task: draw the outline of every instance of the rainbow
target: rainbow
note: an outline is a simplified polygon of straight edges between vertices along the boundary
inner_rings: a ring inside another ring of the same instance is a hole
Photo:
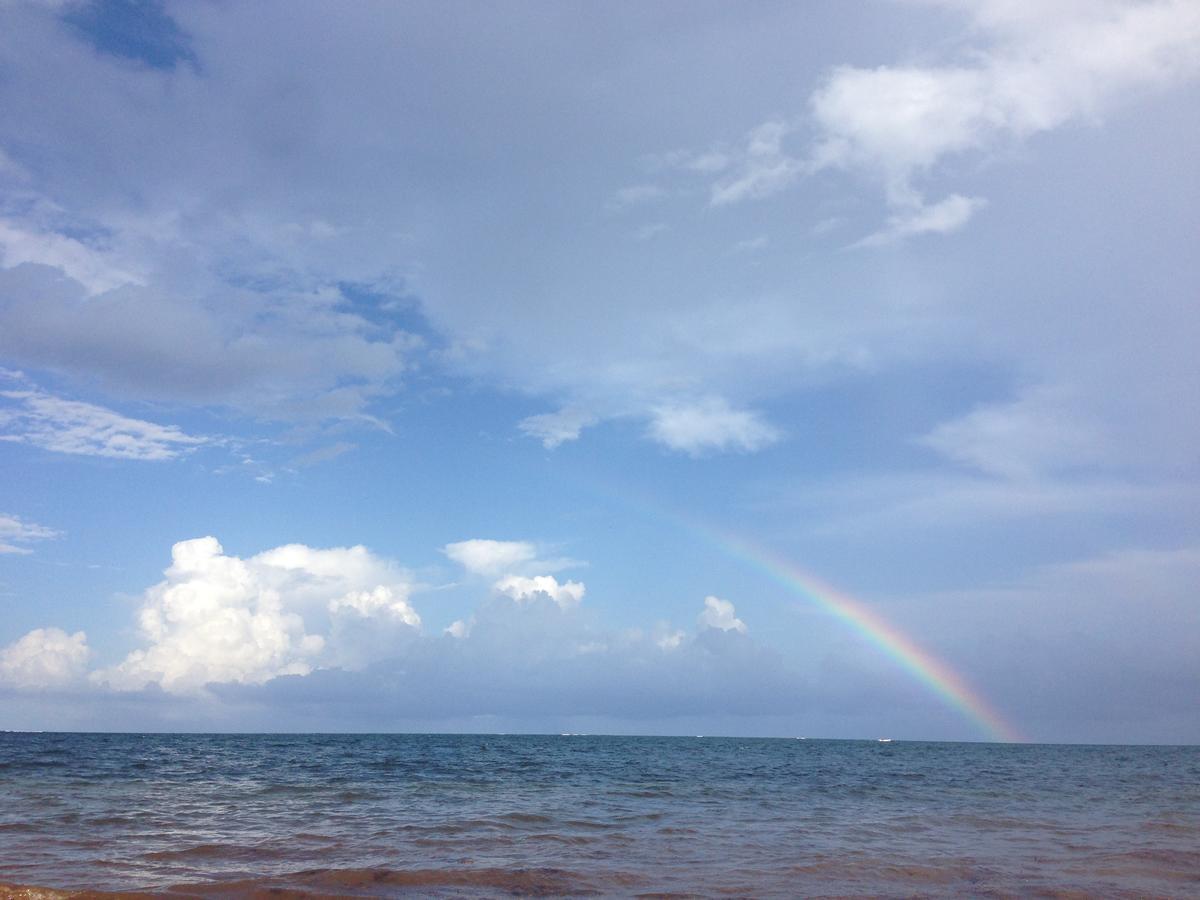
[[[848,626],[928,689],[949,707],[977,726],[989,740],[1022,743],[1028,740],[1020,730],[1006,720],[960,673],[862,602],[839,590],[768,549],[755,545],[735,534],[721,531],[695,518],[686,517],[646,498],[638,498],[629,489],[618,492],[608,492],[603,496],[619,498],[627,508],[634,509],[657,523],[672,522],[683,532],[701,539],[726,555],[747,565],[793,594],[813,604]]]
[[[929,689],[947,705],[977,725],[989,739],[1005,742],[1023,742],[1028,739],[1008,721],[954,669],[864,604],[765,548],[755,546],[736,535],[720,532],[710,526],[691,521],[687,527],[727,555],[746,564],[794,594],[812,603],[846,624]]]

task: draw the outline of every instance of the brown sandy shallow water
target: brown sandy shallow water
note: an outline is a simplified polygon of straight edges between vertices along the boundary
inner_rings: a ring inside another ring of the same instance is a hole
[[[510,870],[489,869],[443,870],[369,870],[314,870],[273,878],[172,886],[156,892],[124,891],[63,890],[43,887],[0,884],[0,898],[7,900],[101,900],[134,900],[153,897],[200,898],[207,900],[253,900],[260,898],[318,897],[322,898],[409,895],[488,896],[498,894],[518,896],[594,896],[621,890],[622,885],[612,881],[601,887],[576,874],[552,869]],[[633,889],[633,884],[626,884],[625,889]]]
[[[748,880],[683,891],[657,891],[650,886],[656,879],[647,875],[606,873],[602,878],[555,868],[519,869],[316,869],[269,877],[173,885],[150,891],[70,889],[0,883],[0,900],[143,900],[147,898],[196,898],[200,900],[261,900],[273,898],[452,897],[548,897],[615,896],[649,898],[720,897],[925,897],[937,896],[1028,897],[1080,900],[1101,895],[1092,890],[1044,885],[1019,889],[1012,885],[989,885],[985,880],[968,878],[955,867],[896,865],[879,867],[864,875],[874,887],[851,891],[831,889],[840,880],[830,866],[792,867],[783,883],[774,878],[758,883]],[[1189,897],[1200,883],[1200,871],[1176,872],[1178,892],[1159,893],[1117,889],[1103,892],[1103,896],[1137,898],[1150,896]],[[1192,863],[1200,868],[1200,852]],[[1170,877],[1168,872],[1162,869],[1155,874]]]
[[[200,898],[207,900],[256,900],[260,898],[336,898],[394,896],[485,896],[504,895],[538,897],[557,896],[596,896],[630,892],[636,894],[637,879],[608,878],[602,883],[573,872],[551,869],[524,869],[510,870],[481,868],[457,870],[433,869],[395,870],[377,869],[312,870],[269,878],[175,885],[155,892],[125,891],[64,890],[44,887],[0,884],[0,897],[4,900],[101,900],[134,900],[153,897]]]

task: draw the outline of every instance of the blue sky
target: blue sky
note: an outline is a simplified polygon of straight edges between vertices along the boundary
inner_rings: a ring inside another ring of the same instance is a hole
[[[1200,742],[1200,477],[1198,272],[1200,9],[1193,1],[935,0],[841,3],[571,5],[39,2],[0,5],[0,721],[8,728],[600,731],[980,739],[988,736],[855,630],[707,536],[724,532],[836,585],[954,671],[1016,730],[1038,740]]]

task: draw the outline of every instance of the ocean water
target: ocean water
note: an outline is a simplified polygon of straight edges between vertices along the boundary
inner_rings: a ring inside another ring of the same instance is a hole
[[[348,896],[638,895],[659,894],[762,896],[879,895],[1133,895],[1200,896],[1200,748],[1071,746],[763,739],[457,735],[129,735],[0,733],[0,882],[70,888],[163,890],[184,884],[194,894],[249,895],[267,887]]]

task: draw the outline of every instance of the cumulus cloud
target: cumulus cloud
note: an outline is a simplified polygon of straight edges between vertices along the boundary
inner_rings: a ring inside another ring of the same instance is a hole
[[[471,574],[493,578],[492,590],[519,603],[527,603],[542,595],[564,609],[579,604],[585,593],[585,587],[581,582],[569,581],[560,584],[551,574],[533,574],[581,565],[578,561],[564,558],[548,560],[539,559],[536,545],[526,541],[502,541],[487,539],[473,539],[445,545],[442,551],[445,555],[459,564]],[[457,621],[446,631],[453,636],[464,637],[470,630],[474,621]]]
[[[682,630],[665,630],[655,638],[656,644],[665,651],[674,650],[680,647],[683,643],[687,636]]]
[[[151,461],[175,459],[188,453],[207,442],[206,438],[190,435],[173,426],[166,426],[125,416],[104,407],[80,401],[66,399],[23,384],[18,390],[0,390],[0,441],[27,444],[55,452],[77,455]]]
[[[394,588],[381,584],[370,591],[353,591],[331,600],[328,606],[330,612],[336,614],[343,611],[352,612],[361,618],[368,619],[383,615],[391,616],[406,625],[419,628],[421,622],[420,617],[409,604],[406,592],[398,594]]]
[[[16,515],[0,513],[0,554],[28,554],[32,552],[28,544],[38,541],[60,537],[62,532],[36,523],[24,521]]]
[[[747,627],[743,621],[736,617],[735,607],[732,602],[710,595],[704,599],[705,608],[698,618],[701,627],[729,631],[745,632]]]
[[[698,401],[663,404],[654,409],[649,433],[655,440],[669,448],[697,456],[707,452],[734,450],[746,452],[756,451],[779,440],[780,432],[754,411],[734,409],[724,398],[710,397]]]
[[[470,613],[435,635],[420,631],[421,620],[406,599],[416,587],[407,571],[359,546],[321,549],[291,543],[245,558],[227,554],[214,537],[176,542],[164,580],[145,591],[136,618],[143,645],[116,664],[85,674],[88,652],[84,633],[70,635],[56,628],[36,629],[0,651],[0,685],[18,689],[70,688],[99,698],[173,696],[181,703],[268,702],[277,710],[320,707],[325,722],[349,715],[420,715],[438,719],[462,715],[677,715],[716,710],[737,715],[764,713],[777,687],[801,683],[768,648],[750,641],[730,602],[708,596],[696,630],[689,633],[662,621],[650,629],[607,629],[579,605],[586,591],[581,583],[544,576],[501,578]]]
[[[75,685],[83,676],[90,653],[85,633],[81,631],[69,634],[58,628],[37,628],[0,650],[0,686],[9,686],[27,690],[59,689]]]
[[[137,689],[153,683],[170,692],[195,693],[214,681],[260,683],[284,674],[305,674],[322,664],[363,665],[375,654],[392,651],[420,625],[420,618],[407,600],[412,587],[407,573],[361,547],[318,549],[299,544],[285,545],[245,559],[227,555],[215,538],[207,537],[175,543],[165,580],[146,591],[138,617],[139,632],[148,645],[131,652],[121,663],[93,674],[94,681],[118,689]],[[376,639],[374,646],[363,646],[364,627]]]
[[[586,591],[584,583],[569,581],[561,584],[552,576],[546,575],[530,577],[511,575],[498,580],[494,585],[494,589],[518,602],[529,602],[538,595],[544,595],[563,608],[574,606],[581,602]]]

